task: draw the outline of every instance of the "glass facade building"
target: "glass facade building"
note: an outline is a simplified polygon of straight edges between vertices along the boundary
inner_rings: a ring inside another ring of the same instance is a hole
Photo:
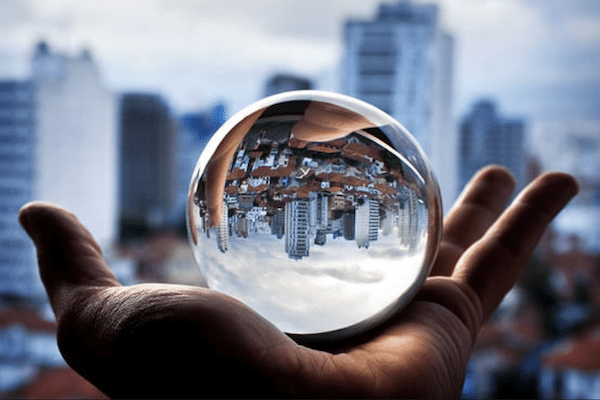
[[[10,295],[25,298],[42,296],[42,290],[37,274],[35,255],[31,241],[18,222],[18,213],[21,206],[34,198],[36,132],[35,87],[32,81],[0,81],[0,292],[3,296]]]

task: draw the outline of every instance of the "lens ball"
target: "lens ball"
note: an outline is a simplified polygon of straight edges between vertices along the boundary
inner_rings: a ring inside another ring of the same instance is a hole
[[[285,332],[297,335],[313,335],[319,338],[335,338],[357,334],[380,323],[409,302],[423,283],[434,261],[440,239],[442,217],[439,189],[426,157],[415,140],[402,125],[381,110],[354,98],[321,91],[295,91],[268,97],[242,110],[223,125],[207,144],[196,166],[189,190],[187,216],[189,239],[198,265],[209,287],[240,300]]]

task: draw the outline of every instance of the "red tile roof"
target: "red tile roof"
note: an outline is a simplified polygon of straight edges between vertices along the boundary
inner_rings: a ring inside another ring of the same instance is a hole
[[[11,397],[27,399],[47,399],[51,398],[58,399],[67,399],[71,398],[88,399],[106,399],[107,397],[98,389],[71,369],[67,367],[62,368],[42,370],[38,376],[29,384],[15,393]]]
[[[557,369],[575,369],[581,371],[600,371],[600,326],[595,329],[581,336],[567,340],[557,345],[547,353],[543,360],[543,365]]]
[[[35,309],[16,307],[0,307],[0,329],[15,325],[19,325],[29,331],[39,332],[54,333],[56,330],[56,322],[45,320]]]

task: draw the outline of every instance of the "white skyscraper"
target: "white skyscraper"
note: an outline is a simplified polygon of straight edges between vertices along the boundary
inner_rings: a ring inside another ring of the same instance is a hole
[[[37,90],[37,149],[35,198],[60,204],[74,212],[102,245],[108,245],[116,237],[117,207],[117,168],[118,164],[117,129],[117,97],[103,87],[97,66],[88,51],[83,51],[78,58],[51,52],[47,44],[41,41],[36,50],[33,60],[33,77]]]
[[[355,239],[359,248],[369,248],[370,244],[378,239],[379,219],[379,204],[377,200],[373,199],[364,199],[364,203],[356,207],[355,212]]]
[[[409,250],[414,250],[420,238],[420,236],[426,232],[427,213],[413,191],[407,191],[407,195],[399,211],[399,226],[400,228],[398,232],[401,244],[407,246]]]
[[[217,236],[217,242],[219,250],[224,253],[229,249],[228,231],[229,231],[228,211],[228,207],[225,202],[221,208],[222,212],[221,218],[219,224],[215,227]]]
[[[309,233],[310,225],[310,211],[308,199],[295,199],[285,205],[285,250],[289,257],[293,259],[300,259],[309,255],[310,239]]]
[[[381,4],[376,20],[368,21],[347,21],[345,29],[345,53],[342,88],[344,92],[374,105],[391,115],[407,128],[417,139],[427,154],[440,184],[445,210],[450,207],[456,196],[458,138],[452,115],[452,78],[453,40],[438,25],[438,8],[434,5],[419,5],[408,2],[399,2],[391,4]]]

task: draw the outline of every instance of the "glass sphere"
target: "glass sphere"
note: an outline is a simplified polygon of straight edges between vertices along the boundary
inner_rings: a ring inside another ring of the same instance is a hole
[[[188,233],[195,258],[209,287],[240,300],[285,332],[294,335],[313,335],[317,338],[337,338],[357,334],[378,324],[409,302],[426,278],[436,255],[441,233],[441,203],[439,189],[426,157],[413,137],[392,117],[371,105],[350,97],[319,91],[296,91],[268,97],[242,110],[223,125],[210,140],[199,159],[190,184],[187,214]]]

